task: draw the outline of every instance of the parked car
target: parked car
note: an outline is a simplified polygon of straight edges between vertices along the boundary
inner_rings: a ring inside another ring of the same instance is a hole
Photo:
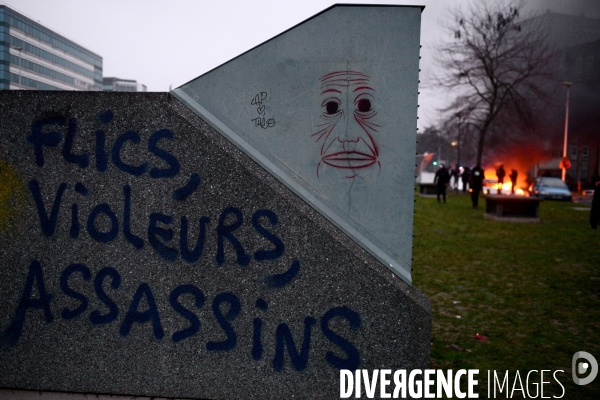
[[[557,200],[572,201],[572,194],[566,184],[561,179],[552,177],[537,177],[529,188],[529,196],[540,197],[538,198]]]

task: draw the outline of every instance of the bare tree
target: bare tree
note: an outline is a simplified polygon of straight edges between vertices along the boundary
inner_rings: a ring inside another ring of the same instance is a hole
[[[532,20],[521,20],[521,3],[484,2],[476,1],[465,11],[459,8],[450,11],[452,21],[446,28],[454,39],[437,47],[437,62],[443,72],[436,78],[436,83],[449,90],[456,96],[450,106],[445,109],[447,120],[456,120],[458,114],[463,128],[460,133],[475,132],[476,163],[480,165],[489,139],[496,139],[518,130],[535,126],[538,114],[536,109],[547,96],[546,88],[551,87],[545,83],[553,79],[556,60],[556,54],[547,42],[544,27],[533,24]]]
[[[440,122],[440,130],[449,141],[454,148],[453,153],[455,154],[454,163],[460,166],[467,165],[472,165],[476,157],[474,139],[474,128],[470,116],[470,109],[464,109],[447,115],[445,119]]]

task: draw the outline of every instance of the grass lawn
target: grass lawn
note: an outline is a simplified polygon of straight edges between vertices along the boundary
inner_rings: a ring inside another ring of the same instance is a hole
[[[432,308],[431,368],[452,369],[479,369],[479,398],[487,398],[487,371],[510,372],[509,385],[511,390],[518,370],[524,387],[529,370],[565,370],[556,375],[566,392],[564,399],[600,399],[600,375],[588,386],[576,386],[572,379],[572,355],[578,351],[586,351],[600,360],[600,229],[592,230],[588,222],[589,211],[575,210],[583,206],[574,203],[543,201],[540,206],[540,223],[531,224],[499,222],[484,219],[485,200],[480,199],[479,210],[472,210],[469,195],[450,193],[446,204],[438,204],[435,198],[416,197],[413,275],[413,284],[431,299]],[[544,396],[560,396],[563,390],[550,373],[545,373],[544,381],[554,383],[544,385]],[[530,396],[535,396],[535,388],[531,380],[541,381],[539,373],[530,375]],[[486,342],[474,338],[477,333],[486,337]],[[513,398],[521,398],[521,391],[515,391]]]

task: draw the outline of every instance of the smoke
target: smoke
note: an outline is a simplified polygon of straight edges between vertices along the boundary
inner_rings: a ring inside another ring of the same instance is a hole
[[[600,151],[598,136],[600,125],[600,78],[597,73],[600,66],[600,0],[528,0],[524,5],[524,10],[527,14],[540,15],[549,12],[587,18],[576,19],[568,18],[553,18],[551,26],[552,32],[548,39],[554,40],[560,49],[559,61],[560,69],[549,103],[544,105],[538,126],[529,130],[521,130],[516,136],[511,134],[499,135],[491,141],[485,160],[488,168],[497,168],[501,162],[506,168],[516,168],[520,177],[536,163],[556,159],[562,156],[565,115],[566,88],[560,84],[561,80],[572,82],[570,94],[569,137],[569,145],[588,146],[590,154],[590,173],[595,164],[593,160]]]
[[[600,19],[600,1],[596,0],[528,0],[524,6],[525,11],[536,14],[544,13],[548,11],[556,13],[580,16],[584,16],[590,18]]]

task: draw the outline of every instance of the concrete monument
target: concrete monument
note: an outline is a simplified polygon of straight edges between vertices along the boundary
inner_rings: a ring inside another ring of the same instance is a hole
[[[418,57],[419,7],[335,6],[281,35],[170,94],[145,93],[0,92],[0,376],[0,388],[83,393],[190,398],[338,398],[340,369],[422,369],[428,366],[431,313],[428,299],[409,284]],[[321,59],[304,49],[321,44]]]

